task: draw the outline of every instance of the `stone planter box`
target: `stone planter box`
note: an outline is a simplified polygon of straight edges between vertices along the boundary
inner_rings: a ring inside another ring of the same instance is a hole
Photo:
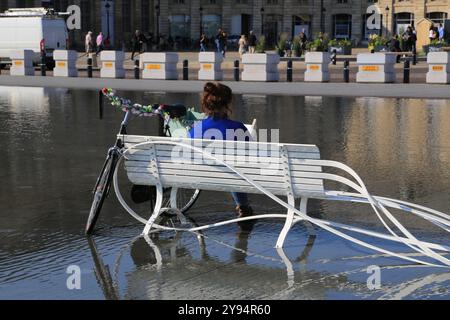
[[[145,79],[174,80],[178,80],[178,76],[177,65],[179,59],[177,53],[161,52],[155,52],[153,53],[145,53],[141,55],[141,59],[143,66],[143,71],[142,78]]]
[[[278,65],[280,61],[280,56],[275,53],[260,53],[258,54],[244,54],[242,58],[242,62],[244,69],[242,73],[242,81],[279,81]]]
[[[450,76],[449,78],[450,70],[450,52],[429,52],[427,56],[427,62],[429,66],[429,69],[426,76],[426,82],[429,83],[447,84],[450,83]]]
[[[329,71],[328,67],[330,62],[330,58],[331,54],[328,52],[307,52],[305,56],[306,72],[305,70],[304,79],[305,82],[329,82]]]
[[[78,71],[76,67],[76,63],[78,58],[78,52],[71,50],[55,50],[53,54],[53,58],[55,61],[55,67],[53,71],[53,76],[58,77],[78,77]]]
[[[357,55],[357,59],[358,71],[356,79],[357,82],[367,82],[390,83],[395,82],[396,74],[394,68],[396,61],[396,53],[362,53]]]
[[[214,80],[219,81],[223,79],[223,72],[221,69],[221,64],[223,61],[223,57],[221,53],[213,52],[199,52],[199,57],[200,69],[198,73],[198,80]]]
[[[333,50],[336,50],[336,54],[341,55],[351,55],[352,47],[350,46],[330,46],[328,50],[331,53],[333,53]]]
[[[123,51],[102,51],[100,55],[100,59],[102,64],[100,74],[101,78],[125,78],[125,71],[123,67],[123,63],[124,61],[125,55]]]
[[[10,76],[30,76],[35,74],[33,65],[34,53],[32,50],[14,50],[10,52],[10,57],[12,64],[10,71]]]

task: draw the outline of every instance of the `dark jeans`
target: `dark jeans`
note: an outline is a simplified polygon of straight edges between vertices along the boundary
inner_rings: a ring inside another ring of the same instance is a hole
[[[249,204],[248,198],[247,194],[243,193],[237,193],[233,192],[231,194],[237,206],[248,206]]]

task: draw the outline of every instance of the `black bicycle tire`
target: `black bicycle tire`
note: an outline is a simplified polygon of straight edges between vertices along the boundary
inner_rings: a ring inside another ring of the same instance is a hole
[[[190,198],[194,200],[192,200],[182,208],[181,209],[180,211],[184,214],[189,211],[194,204],[195,204],[199,197],[201,193],[201,190],[197,189],[195,191],[195,199],[194,196]]]
[[[94,194],[94,196],[85,230],[86,234],[90,234],[94,231],[95,225],[97,221],[103,205],[104,201],[108,195],[111,183],[115,168],[117,164],[117,157],[113,154],[107,161],[102,172],[98,181],[100,185],[106,174],[106,182],[101,188],[101,190],[98,190],[98,186]],[[100,197],[97,196],[100,191],[101,193]],[[108,163],[112,164],[108,167]]]

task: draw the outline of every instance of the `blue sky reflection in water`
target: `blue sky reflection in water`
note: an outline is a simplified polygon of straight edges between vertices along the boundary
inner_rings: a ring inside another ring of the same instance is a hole
[[[207,231],[203,242],[191,233],[164,233],[148,241],[136,237],[143,229],[127,215],[112,193],[104,207],[96,236],[90,241],[82,234],[90,205],[92,188],[108,147],[112,144],[123,113],[106,105],[103,121],[98,118],[97,93],[93,91],[58,89],[0,87],[0,138],[3,145],[0,175],[0,299],[209,299],[429,299],[449,299],[450,270],[416,266],[363,249],[320,230],[313,238],[302,224],[296,225],[287,238],[285,252],[288,259],[283,260],[273,247],[282,225],[282,221],[260,221],[248,233],[233,225]],[[447,123],[450,116],[450,104],[444,100],[298,97],[251,95],[236,95],[234,101],[234,118],[246,122],[257,117],[260,128],[279,129],[281,142],[318,144],[324,159],[341,161],[349,165],[362,177],[371,193],[409,201],[450,213],[450,128]],[[372,211],[366,206],[312,201],[309,208],[314,216],[377,230],[381,227]],[[199,224],[213,221],[222,215],[234,215],[231,198],[227,193],[202,193],[190,216]],[[137,102],[181,103],[198,107],[200,95],[129,92],[119,92]],[[397,218],[422,239],[448,244],[449,237],[427,223],[404,214]],[[66,286],[66,268],[73,264],[80,265],[82,272],[81,290],[69,291]],[[155,119],[133,119],[129,132],[139,134],[157,134]],[[284,210],[263,196],[250,196],[257,213],[280,212]],[[367,286],[367,267],[371,265],[381,265],[381,289],[371,290]],[[393,250],[408,251],[402,246],[376,240],[375,243]],[[124,191],[129,187],[123,178]]]

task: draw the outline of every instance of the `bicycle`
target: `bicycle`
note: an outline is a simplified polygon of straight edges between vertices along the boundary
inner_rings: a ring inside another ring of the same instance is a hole
[[[165,136],[171,136],[170,123],[173,119],[181,119],[186,116],[187,111],[185,106],[180,104],[172,105],[165,105],[161,104],[144,107],[136,104],[132,106],[127,100],[121,99],[120,103],[126,102],[125,109],[125,115],[121,124],[118,137],[113,147],[109,148],[105,161],[98,177],[94,188],[92,192],[94,196],[85,230],[86,234],[90,234],[93,232],[104,202],[108,195],[110,190],[113,177],[117,164],[125,149],[125,145],[119,135],[127,135],[127,128],[132,112],[133,107],[139,106],[145,111],[158,110],[160,115],[163,113],[170,115],[166,118],[160,117],[160,135]],[[187,212],[194,204],[200,195],[200,190],[184,189],[179,189],[177,200],[178,207],[183,214]],[[151,201],[150,210],[153,211],[154,204],[152,194],[156,196],[156,188],[141,189],[141,196],[139,193],[139,188],[144,186],[133,186],[132,193],[137,200],[143,202],[147,197]],[[164,194],[170,194],[170,189],[164,189]],[[104,95],[107,89],[102,89]],[[113,99],[113,103],[118,100]]]

